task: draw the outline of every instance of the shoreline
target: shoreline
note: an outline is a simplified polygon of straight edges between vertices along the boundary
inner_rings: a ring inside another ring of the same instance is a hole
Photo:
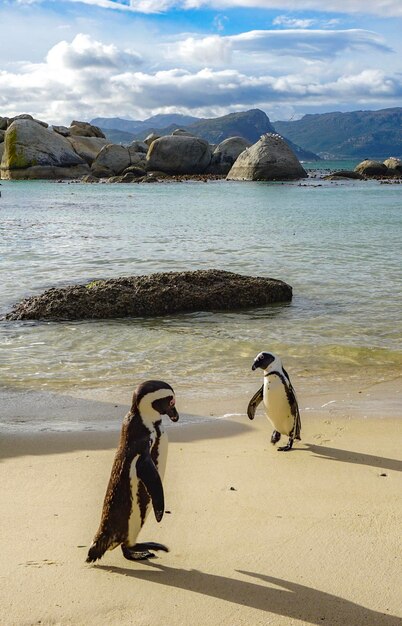
[[[12,389],[0,388],[0,397],[2,408],[0,419],[0,433],[4,436],[26,435],[44,432],[119,432],[123,416],[129,409],[134,386],[130,388],[117,386],[110,388],[78,388],[48,391],[27,389]],[[402,417],[402,377],[396,371],[394,377],[368,384],[365,379],[319,383],[312,377],[291,377],[297,394],[302,419],[318,418],[323,420],[340,416],[349,419],[398,419]],[[240,418],[248,422],[246,411],[248,402],[262,382],[256,377],[255,381],[233,382],[231,386],[217,385],[208,388],[187,386],[183,382],[174,384],[180,416],[179,426],[189,425],[229,418]],[[264,415],[261,406],[257,413]]]

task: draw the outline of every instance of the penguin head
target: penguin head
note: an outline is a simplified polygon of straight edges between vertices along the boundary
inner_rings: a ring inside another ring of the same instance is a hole
[[[252,367],[253,371],[259,368],[265,370],[276,361],[277,364],[280,360],[274,354],[267,352],[260,352],[255,358]]]
[[[135,391],[133,396],[132,411],[138,410],[142,418],[149,419],[160,419],[160,415],[168,415],[173,422],[177,422],[180,418],[175,405],[176,401],[173,389],[169,384],[163,381],[153,380],[149,380],[139,385]]]

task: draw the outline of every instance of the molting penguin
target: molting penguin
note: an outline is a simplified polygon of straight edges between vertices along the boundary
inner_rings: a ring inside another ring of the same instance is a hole
[[[252,366],[252,370],[259,368],[264,369],[264,383],[250,401],[247,409],[247,413],[250,420],[254,419],[257,406],[263,401],[267,417],[275,428],[271,438],[271,443],[276,444],[280,439],[282,434],[288,436],[289,440],[286,446],[279,447],[277,451],[288,451],[292,448],[294,439],[300,440],[301,424],[300,415],[295,393],[287,373],[278,357],[268,352],[261,352],[256,357]]]
[[[175,396],[172,387],[163,381],[150,380],[139,385],[134,392],[131,408],[123,420],[121,435],[104,501],[100,527],[89,550],[86,562],[92,562],[101,558],[105,552],[121,545],[124,557],[130,560],[141,560],[156,556],[149,550],[158,550],[169,551],[166,546],[156,543],[136,543],[137,537],[151,508],[151,500],[157,522],[161,521],[164,511],[164,496],[162,482],[166,464],[168,440],[162,426],[162,415],[167,414],[174,423],[180,418],[175,406]]]

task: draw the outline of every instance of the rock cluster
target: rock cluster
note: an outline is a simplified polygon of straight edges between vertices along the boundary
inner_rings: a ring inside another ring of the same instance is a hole
[[[357,165],[354,170],[343,170],[335,171],[324,177],[327,180],[337,180],[343,178],[349,179],[366,180],[371,178],[383,180],[384,179],[391,179],[391,182],[400,182],[396,179],[402,178],[402,161],[395,157],[390,157],[382,162],[366,159]]]
[[[224,310],[225,311],[255,307],[280,302],[289,302],[292,298],[292,287],[283,281],[270,278],[245,276],[221,270],[212,269],[194,271],[159,273],[148,275],[94,281],[88,284],[49,289],[40,295],[31,297],[16,305],[12,311],[5,317],[9,320],[69,320],[117,318],[143,316],[159,316],[183,312]]]
[[[365,178],[399,177],[402,177],[402,161],[399,159],[394,157],[390,157],[382,162],[366,159],[357,165],[354,171]]]
[[[62,127],[49,127],[46,123],[35,119],[29,115],[23,115],[13,118],[0,118],[1,125],[6,127],[4,138],[0,170],[1,178],[12,179],[41,178],[45,179],[64,178],[75,178],[80,177],[90,172],[90,165],[99,151],[107,142],[101,130],[87,123],[74,121],[70,128]]]
[[[234,180],[287,180],[307,176],[294,153],[279,135],[263,135],[258,143],[252,145],[241,137],[231,137],[214,146],[182,129],[175,129],[171,135],[159,136],[151,133],[144,141],[133,141],[130,146],[112,144],[105,137],[101,129],[88,123],[74,120],[69,127],[61,126],[51,126],[26,114],[11,118],[0,118],[0,179],[21,179],[32,178],[55,179],[81,178],[85,183],[105,179],[109,182],[155,182],[155,171],[161,176],[211,175],[216,176],[227,176]]]

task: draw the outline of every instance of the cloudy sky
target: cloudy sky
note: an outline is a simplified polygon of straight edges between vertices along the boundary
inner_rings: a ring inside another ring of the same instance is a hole
[[[366,109],[373,110],[402,105],[402,0],[58,0],[0,0],[0,116],[11,116],[26,112],[51,123],[69,124],[72,119],[88,120],[99,116],[144,119],[153,114],[179,112],[204,117],[212,117],[250,108],[259,108],[265,111],[272,121],[296,119],[307,113]]]

